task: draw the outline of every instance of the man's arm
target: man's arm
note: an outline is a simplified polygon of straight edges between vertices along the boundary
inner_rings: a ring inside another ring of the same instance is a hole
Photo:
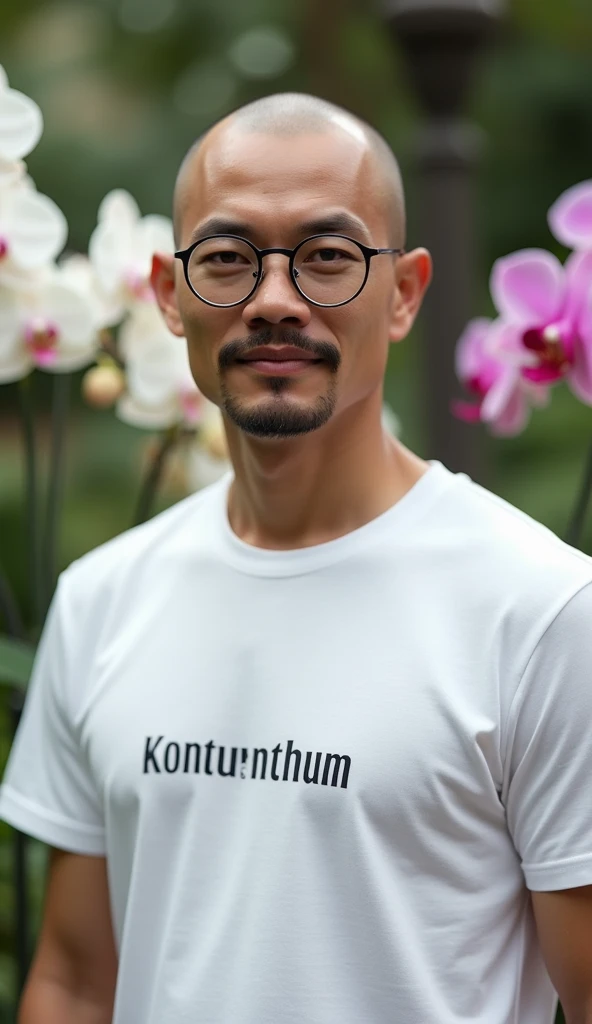
[[[43,920],[37,947],[19,1010],[18,1024],[111,1024],[117,971],[117,958],[112,926],[105,858],[80,855],[52,849],[50,859]]]
[[[532,902],[540,944],[549,976],[558,994],[566,1019],[566,1024],[592,1024],[592,884],[580,887],[548,892],[531,891]]]

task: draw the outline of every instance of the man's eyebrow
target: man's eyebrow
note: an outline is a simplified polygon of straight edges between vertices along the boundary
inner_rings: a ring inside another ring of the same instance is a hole
[[[214,216],[209,218],[196,227],[192,232],[189,241],[189,245],[193,244],[194,242],[215,234],[227,234],[243,236],[248,236],[251,231],[250,226],[246,223],[219,216]]]
[[[356,217],[345,212],[337,212],[303,222],[298,225],[298,230],[304,235],[344,233],[363,236],[369,241],[370,235],[366,225]]]
[[[371,240],[369,232],[364,223],[356,217],[344,211],[330,214],[300,222],[296,228],[297,234],[303,238],[309,235],[324,234],[345,233]],[[238,221],[221,216],[212,216],[200,224],[192,231],[188,245],[211,235],[222,234],[236,235],[249,238],[254,232],[252,226],[244,222]]]

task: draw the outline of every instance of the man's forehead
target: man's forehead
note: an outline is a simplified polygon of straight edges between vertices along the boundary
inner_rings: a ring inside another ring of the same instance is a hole
[[[374,210],[381,217],[385,198],[376,165],[376,157],[363,135],[342,131],[329,131],[279,135],[220,126],[205,139],[184,171],[179,198],[179,214],[183,221],[183,229],[194,229],[197,220],[210,215],[220,203],[234,206],[242,201],[264,210],[267,202],[298,214],[300,206],[310,208],[339,204],[351,208],[362,220],[373,219]]]

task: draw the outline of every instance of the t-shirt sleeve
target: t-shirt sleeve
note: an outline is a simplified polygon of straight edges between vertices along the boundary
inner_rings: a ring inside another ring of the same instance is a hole
[[[509,712],[505,761],[507,774],[505,800],[508,828],[520,859],[527,888],[534,891],[550,891],[592,884],[592,582],[571,597],[543,634],[526,667]]]
[[[19,830],[50,845],[73,852],[91,855],[103,855],[105,851],[104,826],[102,807],[80,744],[73,718],[72,688],[70,684],[71,648],[79,632],[74,614],[66,605],[63,577],[59,583],[42,634],[22,714],[0,789],[0,817]]]

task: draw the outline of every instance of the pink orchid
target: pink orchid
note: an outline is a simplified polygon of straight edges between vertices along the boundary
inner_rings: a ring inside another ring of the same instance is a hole
[[[512,363],[503,361],[491,353],[491,337],[498,323],[486,318],[478,318],[469,322],[457,344],[456,353],[456,373],[466,388],[476,396],[477,402],[455,401],[452,407],[454,415],[468,422],[486,422],[491,432],[498,436],[512,436],[522,431],[529,420],[531,404],[541,405],[546,403],[549,389],[530,384],[522,378],[519,367]]]
[[[581,183],[565,191],[552,206],[548,214],[548,222],[553,235],[566,246],[578,250],[592,250],[592,179]]]
[[[551,385],[566,379],[576,396],[592,406],[592,253],[573,253],[564,268],[553,255],[545,250],[532,249],[516,252],[495,262],[491,277],[491,293],[501,317],[491,335],[489,349],[493,356],[517,368],[524,380],[540,385]]]

